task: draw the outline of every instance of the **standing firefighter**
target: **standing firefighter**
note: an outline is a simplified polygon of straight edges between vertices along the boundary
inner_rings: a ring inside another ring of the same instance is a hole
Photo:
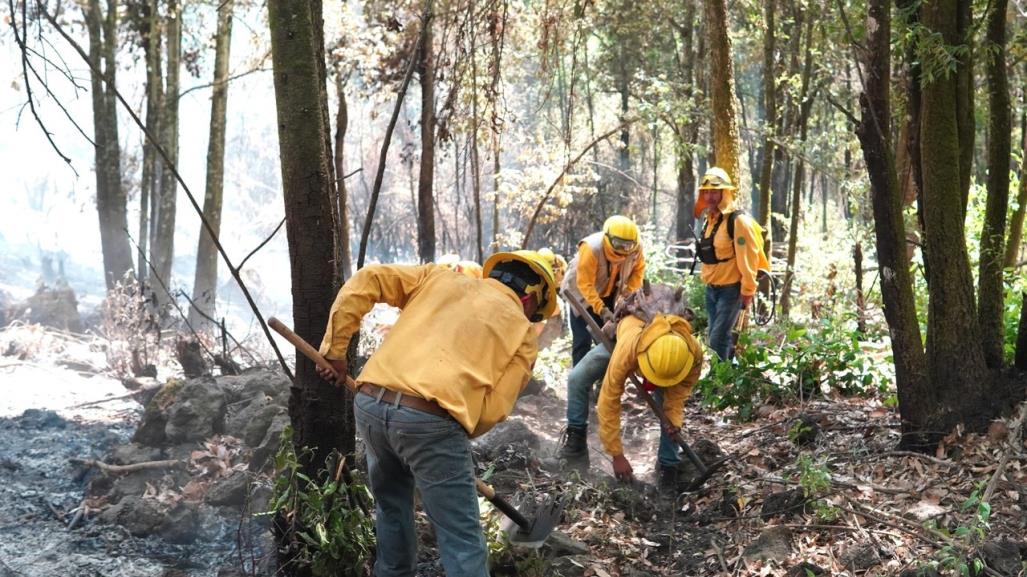
[[[483,434],[508,416],[523,386],[528,381],[537,352],[536,334],[531,323],[549,316],[556,305],[555,282],[547,261],[531,251],[492,254],[483,266],[485,280],[477,280],[432,264],[416,266],[379,265],[362,268],[342,287],[333,306],[321,351],[336,370],[336,383],[345,381],[347,347],[362,318],[378,302],[402,308],[396,323],[358,377],[354,408],[357,430],[366,445],[370,489],[375,497],[378,552],[374,573],[377,577],[414,576],[417,558],[414,519],[414,489],[419,490],[421,502],[435,530],[443,566],[449,577],[487,577],[487,547],[481,530],[469,438]],[[325,379],[332,373],[318,370]]]
[[[621,440],[621,399],[629,373],[639,372],[643,378],[642,386],[650,390],[672,428],[661,432],[658,451],[659,484],[662,489],[675,489],[677,466],[680,461],[677,444],[672,438],[682,426],[684,402],[690,394],[700,375],[702,364],[702,347],[692,335],[689,321],[674,315],[658,314],[648,324],[634,315],[627,316],[617,325],[617,340],[603,382],[597,407],[600,439],[606,451],[613,459],[613,469],[617,479],[626,480],[632,479],[633,469],[625,456]]]
[[[634,291],[641,287],[645,268],[645,263],[639,242],[639,232],[635,223],[627,217],[616,215],[605,220],[602,231],[591,234],[579,242],[577,255],[573,258],[560,288],[571,297],[585,301],[593,318],[601,325],[613,319],[613,307],[618,295]],[[585,320],[572,310],[570,321],[572,332],[572,365],[577,365],[594,344]]]
[[[700,196],[693,213],[697,219],[708,209],[697,255],[702,262],[701,277],[705,285],[705,305],[709,321],[709,345],[722,361],[733,357],[731,332],[740,311],[750,305],[757,288],[757,276],[759,269],[769,270],[769,264],[763,250],[762,229],[753,219],[735,207],[734,194],[736,189],[727,173],[719,167],[712,167],[704,174],[699,187]]]

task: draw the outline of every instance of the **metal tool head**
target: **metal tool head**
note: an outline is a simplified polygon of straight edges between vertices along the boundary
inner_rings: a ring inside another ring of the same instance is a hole
[[[529,504],[521,507],[522,510],[532,508],[525,517],[529,520],[529,527],[522,527],[506,516],[501,525],[506,533],[511,544],[519,547],[530,548],[539,548],[559,523],[564,509],[563,500],[557,497],[549,497],[544,501],[533,506]]]

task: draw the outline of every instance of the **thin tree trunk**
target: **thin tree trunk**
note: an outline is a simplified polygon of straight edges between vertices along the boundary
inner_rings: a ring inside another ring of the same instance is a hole
[[[178,162],[180,73],[182,32],[182,10],[178,0],[169,0],[167,6],[166,24],[167,36],[167,65],[164,107],[161,120],[162,133],[161,143],[170,164],[177,167]],[[171,278],[174,253],[174,236],[176,223],[177,183],[172,170],[162,167],[161,173],[159,201],[155,198],[157,204],[157,218],[153,225],[156,231],[151,251],[155,273],[163,283],[170,287],[173,283]],[[157,291],[158,302],[167,303],[171,297],[167,293]]]
[[[344,160],[345,140],[348,124],[348,109],[345,91],[345,83],[341,75],[336,73],[336,87],[338,99],[334,154],[334,163],[337,182],[337,211],[339,215],[339,255],[343,280],[348,279],[352,276],[352,270],[350,240],[350,227],[348,205],[348,194],[345,181]]]
[[[493,149],[493,176],[492,180],[494,197],[493,201],[492,226],[492,236],[490,246],[490,253],[499,249],[498,242],[498,238],[500,223],[500,172],[501,168],[500,159],[501,152],[499,128],[494,128],[492,133]]]
[[[906,241],[900,196],[892,153],[890,96],[891,68],[890,62],[891,6],[888,0],[868,0],[868,26],[866,74],[864,92],[860,98],[862,118],[857,130],[869,176],[878,262],[881,270],[880,278],[884,312],[890,331],[900,412],[902,417],[903,445],[918,445],[917,438],[924,429],[925,422],[919,410],[925,396],[929,394],[926,360],[922,346],[909,263],[905,246]]]
[[[89,41],[88,57],[98,73],[94,71],[90,76],[91,82],[95,148],[96,198],[106,285],[109,291],[133,269],[132,253],[128,239],[127,210],[127,200],[121,183],[120,152],[115,96],[116,80],[117,21],[118,5],[117,0],[108,0],[105,14],[101,9],[99,0],[91,0],[84,9]]]
[[[710,46],[710,81],[714,128],[713,133],[715,163],[727,172],[740,191],[747,190],[747,184],[741,181],[736,103],[731,45],[728,30],[726,0],[705,0]]]
[[[436,247],[433,193],[435,138],[435,120],[433,27],[434,14],[432,11],[425,22],[427,36],[421,46],[419,66],[418,70],[421,89],[421,147],[420,170],[418,182],[418,254],[420,262],[425,263],[434,262]]]
[[[1009,197],[1009,176],[1012,128],[1010,99],[1006,67],[1006,18],[1007,0],[992,0],[987,18],[987,48],[985,52],[989,98],[988,167],[986,212],[980,243],[978,316],[985,359],[990,368],[1000,368],[1004,361],[1004,298],[1003,265],[1006,217]]]
[[[476,234],[476,243],[475,250],[477,257],[477,262],[484,263],[483,244],[483,229],[481,199],[481,192],[480,163],[478,141],[479,122],[478,107],[478,85],[476,31],[474,12],[477,3],[471,2],[471,9],[472,13],[471,20],[471,42],[472,110],[471,143],[471,161],[473,177],[472,183],[473,191]]]
[[[160,135],[160,117],[163,106],[162,39],[163,35],[159,10],[159,0],[150,0],[146,5],[145,21],[141,23],[146,69],[146,129],[149,134]],[[140,187],[140,203],[138,237],[138,253],[137,276],[142,282],[148,275],[149,269],[146,262],[151,234],[150,228],[151,204],[158,189],[157,152],[154,143],[144,137],[142,172]]]
[[[219,6],[215,47],[214,79],[212,84],[211,117],[207,159],[206,186],[203,209],[204,217],[215,235],[219,235],[222,212],[228,83],[234,0],[223,0]],[[216,296],[218,255],[214,240],[201,225],[189,320],[193,328],[205,325],[206,317],[214,318]]]
[[[776,0],[767,0],[764,6],[765,26],[763,53],[764,59],[763,80],[765,119],[764,125],[765,135],[763,145],[759,178],[759,198],[758,213],[759,223],[764,230],[765,250],[769,256],[772,250],[771,211],[771,179],[773,167],[775,130],[777,123],[776,85],[775,70],[775,22]]]
[[[957,128],[959,136],[959,182],[962,199],[962,215],[965,216],[973,170],[973,161],[975,146],[974,60],[974,48],[972,13],[972,0],[959,0],[954,16],[955,34],[951,39],[950,46],[962,44],[968,49],[965,57],[956,59],[955,85],[957,120]]]
[[[1017,208],[1011,218],[1010,228],[1004,261],[1004,267],[1009,268],[1014,267],[1017,263],[1023,236],[1025,214],[1027,214],[1027,110],[1021,116],[1022,153],[1021,166],[1017,199]]]

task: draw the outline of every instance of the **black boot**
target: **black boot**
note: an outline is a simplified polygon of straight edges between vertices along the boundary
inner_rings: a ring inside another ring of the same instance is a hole
[[[676,466],[666,466],[662,464],[658,466],[658,487],[661,493],[675,495],[677,491],[678,472]]]
[[[584,462],[588,462],[587,427],[568,426],[566,429],[564,443],[560,451],[560,457],[568,461]]]

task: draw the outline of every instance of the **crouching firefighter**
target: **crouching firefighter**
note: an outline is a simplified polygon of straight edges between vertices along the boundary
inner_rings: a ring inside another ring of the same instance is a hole
[[[487,577],[487,550],[481,527],[469,439],[483,434],[508,416],[530,375],[538,351],[533,323],[549,316],[556,306],[556,284],[547,261],[530,250],[493,254],[483,266],[484,281],[455,273],[434,264],[415,266],[375,265],[362,268],[342,287],[334,303],[320,352],[335,367],[337,384],[346,381],[346,349],[363,316],[378,302],[402,308],[398,320],[357,378],[354,411],[356,427],[366,446],[369,485],[375,499],[378,554],[373,571],[377,577],[414,577],[417,563],[417,538],[414,522],[414,489],[433,525],[445,573],[450,577]],[[331,378],[331,372],[318,370],[323,378]]]
[[[702,347],[692,334],[692,328],[688,321],[676,315],[658,314],[648,323],[633,315],[625,316],[617,326],[617,340],[605,374],[597,406],[600,440],[606,452],[612,457],[614,475],[621,480],[632,480],[633,468],[625,455],[621,439],[621,400],[629,374],[637,372],[643,377],[642,386],[651,391],[672,429],[661,431],[658,450],[658,483],[663,490],[676,489],[679,448],[673,438],[683,424],[684,403],[699,378],[702,367]]]

